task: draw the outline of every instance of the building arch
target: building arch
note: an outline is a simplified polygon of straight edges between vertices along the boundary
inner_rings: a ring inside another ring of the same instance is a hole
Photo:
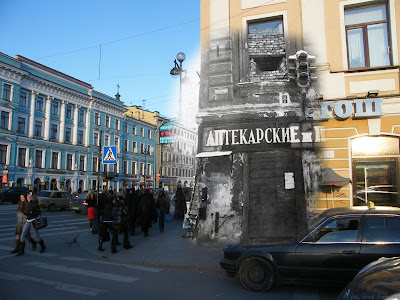
[[[50,190],[58,190],[58,181],[56,179],[52,179],[50,183]]]
[[[17,181],[17,187],[21,187],[25,186],[25,179],[23,178],[18,178]]]

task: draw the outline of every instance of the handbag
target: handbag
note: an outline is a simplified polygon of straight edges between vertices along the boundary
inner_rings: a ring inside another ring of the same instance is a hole
[[[165,221],[170,221],[170,217],[169,214],[166,214],[165,217]]]
[[[46,217],[39,215],[32,223],[33,227],[36,229],[41,229],[47,227],[47,217]]]

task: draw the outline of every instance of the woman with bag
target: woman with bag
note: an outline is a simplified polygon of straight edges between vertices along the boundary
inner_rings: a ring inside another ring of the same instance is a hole
[[[19,251],[20,239],[22,232],[24,226],[27,219],[26,215],[21,212],[21,209],[23,204],[26,200],[26,195],[21,193],[20,197],[20,201],[17,211],[18,209],[17,216],[17,223],[14,232],[16,238],[15,241],[15,249],[10,252],[12,253],[16,253]],[[28,234],[27,239],[32,245],[32,250],[36,249],[37,242],[33,240],[29,233]]]
[[[41,212],[39,204],[37,200],[32,199],[32,195],[28,194],[20,210],[23,213],[27,216],[27,220],[23,228],[20,242],[19,249],[17,256],[21,256],[24,255],[25,241],[30,230],[32,228],[35,237],[41,247],[40,253],[42,253],[47,249],[37,230],[33,225],[33,223],[38,216],[41,215]]]
[[[96,201],[93,190],[91,189],[90,189],[86,198],[86,202],[88,205],[88,214],[89,224],[90,228],[89,233],[92,233],[93,229],[92,228],[95,217],[95,211]]]

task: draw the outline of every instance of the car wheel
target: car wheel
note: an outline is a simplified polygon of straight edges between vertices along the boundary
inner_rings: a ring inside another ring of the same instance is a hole
[[[239,277],[242,284],[248,289],[253,291],[262,292],[271,289],[275,282],[274,271],[273,267],[271,263],[261,258],[250,258],[241,264],[239,271]]]
[[[50,203],[52,204],[49,204],[48,209],[49,212],[53,212],[55,210],[55,206],[54,203]]]

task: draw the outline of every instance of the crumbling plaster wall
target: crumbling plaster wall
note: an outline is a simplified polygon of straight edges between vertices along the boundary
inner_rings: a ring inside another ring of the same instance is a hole
[[[201,202],[201,190],[206,187],[208,192],[206,220],[199,220],[197,228],[196,237],[202,240],[211,240],[226,241],[232,239],[240,238],[242,231],[243,189],[243,156],[240,154],[233,154],[228,156],[207,158],[202,158],[202,163],[198,164],[197,183],[195,192],[194,203],[191,209],[199,209]],[[218,224],[216,224],[216,213],[219,213],[219,219]]]

